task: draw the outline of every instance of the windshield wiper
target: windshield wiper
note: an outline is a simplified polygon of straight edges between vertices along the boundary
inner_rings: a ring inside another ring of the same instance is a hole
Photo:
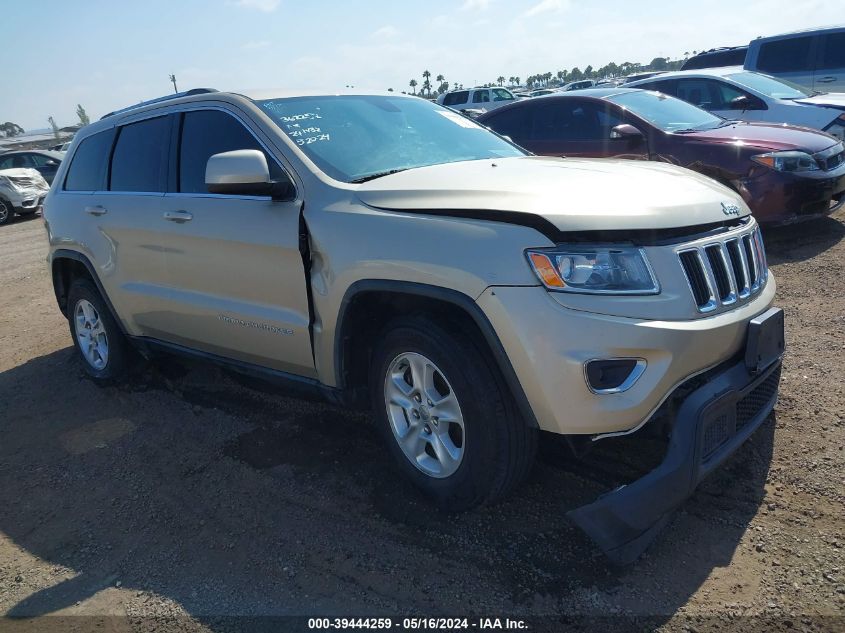
[[[355,184],[359,184],[367,182],[375,179],[394,174],[395,174],[406,170],[410,168],[397,168],[364,176],[351,180],[350,183]]]

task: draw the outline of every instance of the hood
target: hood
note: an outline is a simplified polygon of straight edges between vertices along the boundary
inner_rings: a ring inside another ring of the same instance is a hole
[[[739,195],[714,181],[687,169],[659,163],[606,159],[580,159],[524,156],[511,158],[450,163],[412,169],[364,183],[357,190],[357,196],[364,204],[381,209],[416,211],[498,211],[504,214],[523,213],[543,217],[561,231],[671,229],[725,221],[734,217],[724,214],[722,202],[738,206],[740,216],[748,215],[750,211]]]
[[[815,129],[788,125],[781,125],[753,122],[737,122],[724,126],[704,131],[676,135],[683,139],[693,139],[701,141],[735,145],[739,148],[746,146],[769,150],[800,150],[813,154],[827,149],[839,141],[834,138]]]
[[[32,186],[44,189],[49,189],[49,185],[40,173],[36,170],[32,168],[12,168],[0,170],[0,176],[4,176],[13,180],[18,187],[25,187]]]
[[[840,109],[845,110],[845,93],[826,93],[794,100],[795,102],[820,106],[834,107]]]

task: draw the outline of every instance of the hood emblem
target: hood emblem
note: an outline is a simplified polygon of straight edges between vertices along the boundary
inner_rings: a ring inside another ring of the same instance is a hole
[[[722,210],[725,215],[732,216],[730,215],[739,216],[741,211],[739,206],[735,204],[723,202],[721,204]]]

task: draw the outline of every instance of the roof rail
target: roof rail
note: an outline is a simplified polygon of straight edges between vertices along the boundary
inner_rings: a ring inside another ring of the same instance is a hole
[[[189,96],[218,92],[216,89],[208,88],[196,88],[190,90],[160,97],[150,100],[145,101],[120,109],[108,113],[102,116],[100,120],[102,120],[112,116],[130,111],[134,109],[149,105]]]

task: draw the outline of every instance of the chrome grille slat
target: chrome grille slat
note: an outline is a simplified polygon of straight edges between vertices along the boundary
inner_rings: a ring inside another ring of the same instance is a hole
[[[720,306],[725,306],[746,300],[761,290],[765,284],[768,274],[764,248],[759,228],[755,226],[752,230],[728,238],[690,246],[682,246],[676,250],[683,271],[689,285],[698,311],[704,313],[711,312]]]

